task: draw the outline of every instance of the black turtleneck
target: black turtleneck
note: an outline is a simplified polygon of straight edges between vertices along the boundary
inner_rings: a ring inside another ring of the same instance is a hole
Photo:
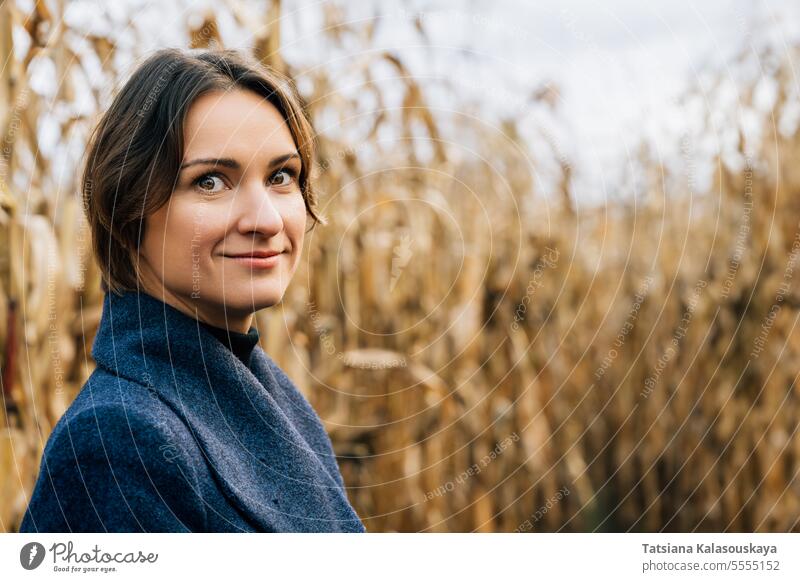
[[[204,326],[224,345],[230,349],[234,354],[238,358],[243,362],[245,366],[250,366],[250,358],[253,350],[259,340],[259,335],[256,327],[251,327],[247,333],[236,332],[210,325],[204,322],[199,322]]]

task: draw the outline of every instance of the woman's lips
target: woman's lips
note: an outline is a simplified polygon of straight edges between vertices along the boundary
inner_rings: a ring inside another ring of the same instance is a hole
[[[279,253],[268,257],[242,256],[226,256],[226,258],[231,260],[236,264],[243,266],[249,269],[269,269],[273,268],[278,264],[279,260],[283,253]]]

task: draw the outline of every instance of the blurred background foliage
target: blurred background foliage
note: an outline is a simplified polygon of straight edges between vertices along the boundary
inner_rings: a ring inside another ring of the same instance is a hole
[[[800,134],[776,128],[775,120],[797,105],[796,47],[758,55],[778,89],[756,140],[741,136],[732,153],[715,159],[712,188],[701,194],[692,188],[692,172],[675,172],[643,145],[628,176],[637,194],[614,196],[601,205],[582,205],[573,192],[572,164],[553,139],[545,139],[550,152],[534,155],[518,127],[530,107],[559,108],[558,87],[546,83],[496,121],[482,120],[480,107],[436,108],[428,101],[429,89],[397,52],[369,49],[380,19],[348,20],[337,3],[318,4],[324,34],[315,41],[340,56],[335,62],[292,62],[282,56],[282,3],[220,1],[208,10],[186,10],[183,47],[225,46],[225,36],[243,39],[256,58],[294,77],[319,133],[317,177],[326,224],[308,234],[302,264],[281,306],[257,314],[264,349],[283,367],[320,413],[332,438],[352,503],[370,531],[800,531],[800,415],[797,256],[800,245]],[[5,0],[0,5],[0,359],[3,401],[0,411],[0,530],[15,531],[26,506],[48,434],[93,369],[90,350],[101,312],[102,296],[80,202],[78,179],[87,132],[144,49],[149,29],[110,5],[87,20],[106,22],[106,30],[65,15],[69,2]],[[739,107],[752,102],[756,82],[738,87]],[[551,187],[543,187],[539,174],[547,164]],[[722,122],[739,132],[739,120],[733,115]],[[713,131],[711,112],[698,135]],[[425,25],[417,21],[420,42],[426,42]],[[457,104],[458,86],[448,87]]]

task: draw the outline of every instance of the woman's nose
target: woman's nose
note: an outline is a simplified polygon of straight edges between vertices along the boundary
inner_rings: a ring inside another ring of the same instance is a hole
[[[280,232],[283,228],[283,220],[279,208],[273,199],[273,195],[268,188],[262,185],[257,185],[241,189],[237,194],[236,209],[238,216],[238,229],[243,235],[257,232],[268,236],[272,236]]]

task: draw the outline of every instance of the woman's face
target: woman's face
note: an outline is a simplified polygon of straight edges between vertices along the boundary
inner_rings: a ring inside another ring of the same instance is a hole
[[[301,254],[307,217],[304,200],[298,182],[302,164],[291,133],[281,114],[272,104],[249,90],[209,93],[197,99],[188,110],[184,128],[184,156],[175,189],[168,203],[148,217],[140,250],[140,263],[145,291],[186,313],[210,324],[236,331],[246,332],[251,324],[253,313],[280,301],[296,269]]]

